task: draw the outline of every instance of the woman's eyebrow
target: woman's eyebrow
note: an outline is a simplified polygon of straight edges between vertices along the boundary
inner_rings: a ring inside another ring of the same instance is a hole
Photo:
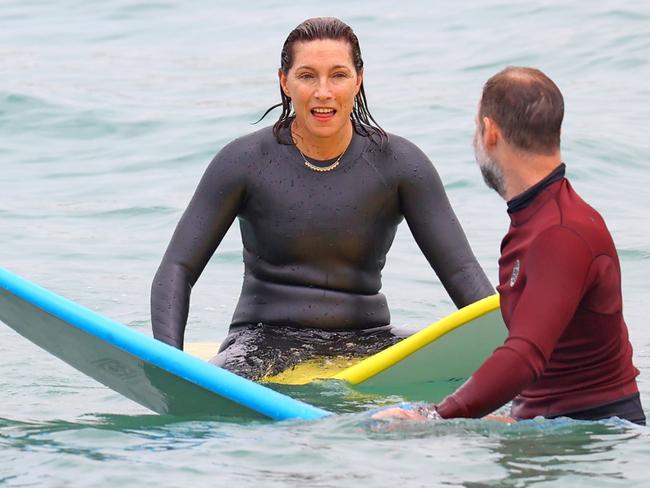
[[[350,70],[350,67],[345,65],[336,65],[332,67],[331,66],[330,70],[343,69]],[[302,69],[306,69],[315,70],[317,69],[309,65],[301,65],[294,68],[297,70]]]

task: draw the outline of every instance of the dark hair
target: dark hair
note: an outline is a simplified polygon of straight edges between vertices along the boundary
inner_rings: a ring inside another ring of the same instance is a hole
[[[517,148],[536,153],[551,154],[560,148],[560,134],[564,111],[564,102],[561,92],[554,82],[538,69],[523,67],[508,67],[489,79],[484,85],[479,110],[479,122],[483,127],[482,118],[488,117],[494,120],[501,130],[504,138]]]
[[[347,42],[350,46],[353,63],[358,74],[363,71],[363,62],[358,39],[351,27],[335,17],[319,17],[306,20],[292,30],[285,41],[281,52],[280,69],[286,75],[294,63],[294,46],[296,42],[306,42],[316,40],[339,40]],[[372,137],[379,136],[381,142],[388,137],[386,133],[375,120],[368,109],[364,87],[362,82],[359,91],[355,97],[353,109],[350,117],[353,123],[354,130],[361,135]],[[275,105],[268,109],[260,119],[261,120],[271,111],[278,107],[282,107],[282,113],[273,127],[274,136],[280,141],[279,131],[284,128],[288,128],[295,117],[291,100],[280,87],[281,103]]]

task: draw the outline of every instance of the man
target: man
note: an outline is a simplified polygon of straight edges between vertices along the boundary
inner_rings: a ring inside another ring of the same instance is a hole
[[[381,411],[376,417],[427,418],[482,417],[512,400],[511,416],[517,419],[565,416],[578,419],[595,420],[616,416],[640,424],[646,424],[635,379],[639,372],[632,364],[632,350],[622,312],[620,265],[614,244],[602,217],[576,194],[566,177],[560,154],[560,132],[564,109],[563,97],[554,82],[538,69],[509,67],[489,79],[484,87],[478,113],[474,142],[476,158],[486,183],[507,201],[511,226],[501,245],[498,292],[501,298],[501,312],[510,333],[504,344],[493,353],[464,385],[436,406]]]

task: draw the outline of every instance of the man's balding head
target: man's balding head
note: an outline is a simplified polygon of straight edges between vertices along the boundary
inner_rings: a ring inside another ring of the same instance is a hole
[[[483,117],[489,117],[497,124],[505,140],[517,149],[529,152],[548,155],[557,152],[560,147],[560,134],[564,111],[564,102],[561,92],[552,80],[539,70],[525,67],[508,67],[490,78],[484,86],[479,109],[479,125],[483,128]]]

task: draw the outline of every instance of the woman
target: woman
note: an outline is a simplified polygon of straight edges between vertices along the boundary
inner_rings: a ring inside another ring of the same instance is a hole
[[[399,137],[385,134],[368,112],[363,85],[363,63],[357,38],[350,27],[334,17],[306,20],[290,33],[282,49],[279,76],[283,112],[276,124],[231,142],[218,153],[207,169],[172,238],[153,283],[151,302],[154,337],[182,349],[191,289],[236,216],[239,220],[244,250],[245,275],[240,298],[231,323],[230,332],[213,362],[252,379],[275,373],[307,357],[323,355],[367,355],[399,340],[390,331],[390,317],[385,297],[381,293],[381,270],[400,221],[405,217],[417,243],[457,306],[464,306],[493,293],[493,289],[473,255],[431,162],[416,146]]]

